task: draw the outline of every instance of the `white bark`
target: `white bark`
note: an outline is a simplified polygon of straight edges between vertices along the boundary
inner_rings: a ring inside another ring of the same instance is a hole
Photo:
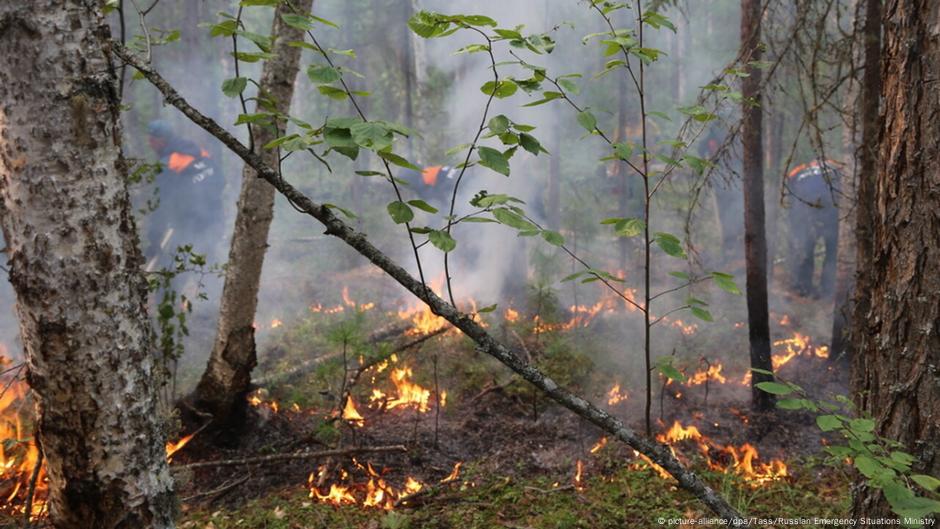
[[[0,2],[0,197],[3,226],[10,252],[10,280],[16,292],[16,305],[28,368],[28,380],[38,403],[38,435],[47,460],[50,517],[56,528],[171,528],[173,505],[172,482],[166,466],[161,421],[155,412],[157,399],[152,341],[145,305],[146,289],[126,185],[114,72],[105,48],[109,34],[94,0],[37,0],[30,2]]]

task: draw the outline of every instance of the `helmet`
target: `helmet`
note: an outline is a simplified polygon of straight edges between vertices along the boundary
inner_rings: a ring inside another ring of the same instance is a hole
[[[172,129],[169,123],[161,119],[151,121],[148,125],[148,134],[152,137],[164,139],[168,139],[173,136]]]

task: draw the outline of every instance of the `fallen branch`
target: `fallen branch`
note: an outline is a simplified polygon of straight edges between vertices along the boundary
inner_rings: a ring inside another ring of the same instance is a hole
[[[365,447],[329,450],[312,452],[305,450],[291,453],[222,460],[198,462],[171,467],[175,470],[187,470],[191,469],[224,466],[239,466],[268,463],[282,461],[316,459],[326,457],[344,456],[373,453],[406,452],[407,448],[402,445],[393,445],[391,446]]]
[[[288,199],[294,208],[315,218],[325,226],[325,232],[342,240],[428,305],[433,313],[442,317],[459,329],[477,344],[479,350],[497,359],[560,404],[624,442],[659,465],[675,478],[680,486],[696,496],[719,516],[732,522],[745,520],[725,499],[699,479],[697,475],[683,466],[670,452],[668,447],[636,433],[620,420],[580,397],[562,388],[558,384],[535,367],[521,360],[507,347],[496,340],[470,315],[462,312],[442,299],[371,243],[364,234],[357,232],[334,214],[330,207],[314,202],[285,180],[255,153],[217,123],[194,108],[154,70],[117,42],[111,41],[112,50],[120,58],[135,68],[162,93],[166,101],[224,144]]]
[[[223,483],[220,487],[206,492],[200,492],[184,498],[179,499],[181,503],[190,501],[201,498],[220,495],[229,491],[249,480],[253,476],[247,475],[232,482]]]
[[[304,361],[294,367],[284,371],[266,376],[257,377],[254,381],[254,385],[260,387],[273,384],[279,384],[283,382],[306,374],[315,369],[324,362],[341,357],[341,352],[337,352],[319,356],[315,358]],[[380,330],[369,336],[368,343],[373,344],[380,342],[392,337],[400,335],[412,327],[408,325],[405,326],[397,325]]]

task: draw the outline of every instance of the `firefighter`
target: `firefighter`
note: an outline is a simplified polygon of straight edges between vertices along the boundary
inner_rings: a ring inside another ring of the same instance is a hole
[[[791,278],[793,290],[800,295],[825,297],[831,294],[834,284],[838,237],[838,212],[834,199],[834,186],[838,181],[839,173],[835,162],[815,160],[793,168],[787,175],[787,188],[792,197],[789,212]],[[818,290],[814,286],[814,276],[816,269],[815,249],[820,239],[824,245],[825,251]]]
[[[210,264],[216,260],[215,250],[223,236],[223,216],[222,199],[224,179],[207,150],[176,135],[168,123],[162,120],[155,120],[148,125],[149,143],[159,158],[162,169],[154,181],[159,193],[159,204],[147,219],[146,242],[147,271],[172,266],[172,260],[178,246],[193,243],[195,253],[205,253]]]

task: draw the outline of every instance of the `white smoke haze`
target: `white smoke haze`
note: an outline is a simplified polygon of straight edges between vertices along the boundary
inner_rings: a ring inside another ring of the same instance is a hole
[[[619,245],[601,219],[618,216],[617,176],[608,175],[603,142],[578,125],[575,111],[561,100],[526,109],[522,105],[540,98],[540,92],[527,95],[520,91],[511,98],[494,101],[488,117],[504,114],[515,122],[537,126],[532,133],[551,154],[534,156],[521,150],[512,158],[510,178],[479,166],[468,168],[461,184],[455,215],[470,212],[469,199],[480,190],[520,197],[531,217],[545,226],[556,213],[569,244],[597,268],[616,269]],[[383,285],[375,300],[388,309],[415,302],[341,243],[322,234],[322,228],[278,197],[258,307],[259,350],[264,352],[271,320],[304,317],[310,305],[336,306],[343,286],[365,291],[363,280]],[[594,79],[607,61],[595,39],[584,44],[581,37],[607,28],[586,2],[551,0],[419,0],[412,3],[420,10],[487,15],[506,28],[523,25],[525,34],[546,32],[558,43],[553,54],[537,55],[497,42],[494,49],[497,62],[513,60],[510,49],[533,64],[546,67],[550,76],[581,74],[576,102],[596,114],[599,127],[622,142],[625,131],[616,131],[619,86],[614,75]],[[683,119],[674,109],[694,103],[702,86],[711,81],[737,55],[738,2],[681,2],[664,10],[680,31],[646,29],[645,46],[661,48],[667,56],[646,68],[647,108],[670,116],[671,120],[649,117],[651,144],[673,137]],[[412,95],[416,112],[415,163],[430,165],[459,165],[467,151],[445,157],[447,148],[470,142],[480,126],[487,97],[479,88],[492,77],[487,53],[454,55],[460,47],[481,42],[479,34],[462,30],[452,36],[414,44],[419,84]],[[569,260],[539,238],[518,237],[513,229],[494,224],[461,224],[453,232],[459,244],[451,259],[455,296],[460,303],[473,298],[480,306],[496,303],[525,307],[527,286],[539,281],[533,251],[554,256],[557,266],[546,280],[557,292],[561,306],[590,303],[608,294],[596,283],[585,285],[558,282],[573,269]],[[403,0],[315,0],[315,14],[336,22],[342,29],[326,28],[316,34],[323,47],[356,50],[357,58],[337,57],[339,63],[367,75],[364,79],[348,75],[352,87],[373,93],[361,101],[368,118],[402,122],[403,94],[392,87],[401,77]],[[238,2],[218,0],[180,4],[161,2],[147,18],[152,27],[182,30],[183,41],[154,49],[154,65],[186,99],[246,142],[245,128],[232,125],[242,110],[238,100],[221,95],[221,82],[235,76],[230,39],[207,39],[204,24],[218,22],[218,11],[234,13]],[[403,227],[392,225],[384,207],[395,198],[390,184],[375,177],[355,176],[353,170],[383,170],[377,158],[364,152],[355,163],[333,153],[329,158],[332,171],[300,152],[285,162],[285,176],[315,199],[355,210],[357,226],[413,273],[418,273]],[[226,178],[223,215],[230,235],[243,164],[161,100],[158,93],[144,81],[127,81],[124,125],[127,157],[152,161],[156,158],[146,143],[147,124],[156,118],[170,121],[176,133],[209,149]],[[682,236],[691,175],[680,172],[655,200],[650,228]],[[318,127],[326,118],[356,115],[347,102],[326,99],[301,72],[291,113]],[[199,365],[208,355],[222,282],[214,279],[209,286],[209,300],[198,305],[186,364]],[[691,234],[708,264],[720,261],[714,204],[709,187],[701,200]],[[18,343],[11,287],[0,282],[0,339],[15,355]],[[610,323],[622,336],[604,347],[621,356],[625,344],[640,344],[639,315],[618,313]],[[199,228],[180,218],[180,229],[197,250],[227,258],[227,240],[207,239]],[[443,275],[443,255],[429,244],[420,250],[426,280],[433,283]],[[714,289],[707,294],[714,314],[740,315],[744,299],[724,296]],[[548,211],[547,195],[551,156],[558,160],[561,178],[560,211]],[[666,272],[686,267],[658,252],[654,272],[657,288],[672,286]],[[268,34],[271,20],[265,9],[245,9],[247,30]],[[627,288],[640,288],[639,244],[632,244],[625,273]],[[632,82],[625,85],[631,128],[639,120],[639,100]],[[500,66],[500,77],[528,78],[532,72],[516,66]],[[656,354],[669,354],[678,344],[663,334],[656,342]],[[633,28],[632,9],[615,13],[616,24]],[[443,226],[443,219],[420,213],[415,225]],[[259,77],[261,63],[241,64],[241,76]],[[387,12],[382,27],[366,27],[377,16],[361,17],[362,12]],[[134,16],[127,17],[128,36],[140,33]],[[323,59],[305,52],[303,66]],[[407,199],[420,197],[420,190],[404,188]],[[485,146],[502,147],[495,138],[482,141]],[[396,152],[407,154],[406,142],[400,140]],[[636,196],[629,209],[638,216]],[[641,347],[627,346],[638,356]]]

